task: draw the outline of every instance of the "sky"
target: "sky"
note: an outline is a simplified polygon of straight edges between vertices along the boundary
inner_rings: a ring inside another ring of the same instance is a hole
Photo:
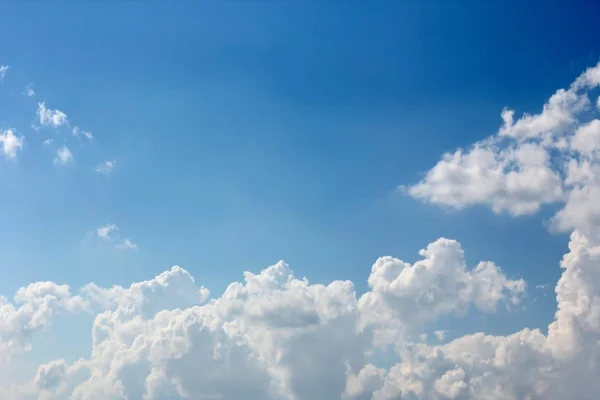
[[[600,59],[598,7],[591,2],[430,1],[126,2],[6,3],[0,16],[0,276],[0,399],[255,399],[259,400],[524,399],[596,398],[600,360]]]

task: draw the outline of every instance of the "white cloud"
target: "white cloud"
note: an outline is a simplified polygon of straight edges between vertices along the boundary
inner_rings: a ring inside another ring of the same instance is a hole
[[[37,116],[38,114],[40,125],[58,127],[68,124],[67,115],[59,110],[54,110],[46,108],[45,102],[39,102],[38,105]]]
[[[99,173],[106,175],[110,175],[116,166],[116,161],[112,160],[108,160],[104,162],[97,165],[95,169],[96,172]]]
[[[99,228],[97,228],[96,232],[98,237],[105,240],[111,240],[111,233],[116,232],[120,229],[114,224],[108,224],[110,225],[103,226]]]
[[[458,292],[454,285],[436,287],[433,293],[441,299],[432,303],[432,294],[420,279],[421,275],[431,277],[434,272],[423,270],[429,268],[455,272],[462,264],[459,245],[440,238],[421,253],[424,260],[411,266],[399,260],[384,270],[380,259],[374,266],[369,280],[382,303],[373,308],[360,306],[366,302],[356,296],[352,281],[335,281],[325,286],[296,278],[287,264],[280,262],[256,274],[245,272],[243,282],[232,282],[220,297],[208,301],[208,290],[198,286],[188,272],[177,266],[148,281],[133,284],[128,288],[117,286],[103,288],[93,284],[84,285],[77,297],[64,295],[67,300],[81,305],[76,309],[90,310],[96,314],[91,333],[92,346],[89,358],[69,363],[61,359],[40,366],[30,382],[4,389],[15,399],[40,398],[71,398],[75,399],[124,398],[166,399],[182,397],[236,399],[242,398],[315,400],[344,399],[368,399],[388,381],[394,372],[370,364],[369,354],[373,349],[373,332],[385,328],[385,320],[378,315],[383,309],[389,310],[403,303],[397,299],[414,295],[427,301],[416,301],[414,312],[423,316],[410,318],[405,324],[430,317],[434,308],[443,308],[446,313],[456,312],[456,307],[444,307],[441,302]],[[476,270],[468,271],[476,283],[460,282],[473,289],[472,293],[462,292],[465,297],[457,302],[466,305],[471,299],[482,312],[493,312],[495,303],[510,301],[512,291],[487,289],[505,287],[508,280],[502,273],[486,274],[486,280]],[[437,389],[458,390],[460,380],[454,374],[442,371]],[[388,323],[392,330],[403,323],[395,319]],[[440,285],[448,274],[438,275]],[[392,318],[409,314],[393,312]],[[388,296],[381,296],[381,291],[394,292]]]
[[[545,204],[557,203],[563,205],[552,220],[550,226],[554,229],[568,231],[576,228],[588,233],[600,220],[600,181],[597,177],[600,170],[600,120],[597,109],[592,108],[588,93],[599,85],[600,64],[587,70],[567,89],[559,89],[545,104],[541,113],[533,115],[526,114],[515,121],[514,111],[506,109],[502,112],[503,123],[497,134],[474,144],[471,148],[448,153],[428,172],[422,181],[406,189],[411,196],[458,209],[475,205],[487,205],[496,213],[507,212],[512,215],[534,214]]]
[[[0,65],[0,83],[2,83],[3,82],[9,68],[9,66],[4,65]]]
[[[48,138],[44,140],[43,143],[45,145],[49,145],[53,142],[53,138]]]
[[[78,137],[82,136],[82,135],[88,139],[88,140],[92,140],[93,138],[93,136],[91,132],[85,131],[76,126],[72,129],[72,132],[73,136]]]
[[[70,150],[65,146],[63,146],[57,150],[57,153],[53,163],[62,165],[67,164],[74,161],[74,157]]]
[[[127,237],[121,244],[117,244],[116,247],[121,250],[134,250],[138,248],[138,246],[129,239]]]
[[[35,92],[33,88],[33,83],[30,83],[25,86],[25,90],[24,94],[29,97],[31,97],[35,96]]]
[[[0,145],[3,153],[5,157],[12,158],[16,158],[18,151],[22,150],[23,146],[23,137],[17,137],[12,129],[5,130],[0,130]]]

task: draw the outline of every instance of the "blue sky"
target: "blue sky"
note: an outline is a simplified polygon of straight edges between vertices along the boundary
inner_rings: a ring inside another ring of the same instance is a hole
[[[17,159],[0,159],[0,207],[4,212],[0,230],[0,293],[10,294],[31,282],[50,280],[76,288],[90,282],[105,286],[149,279],[177,263],[218,296],[230,282],[242,279],[243,270],[258,271],[284,258],[298,276],[324,283],[337,279],[351,279],[359,292],[364,292],[372,263],[380,256],[391,255],[412,263],[419,259],[418,250],[442,236],[460,241],[471,268],[481,260],[494,260],[510,278],[522,277],[529,285],[520,312],[439,322],[455,336],[482,330],[492,334],[505,334],[527,326],[545,330],[557,307],[552,287],[561,274],[558,262],[567,250],[568,234],[549,232],[545,223],[557,209],[546,205],[539,214],[511,218],[478,206],[459,211],[427,204],[398,191],[398,186],[418,183],[444,152],[464,147],[495,133],[502,122],[499,114],[506,105],[522,113],[536,113],[557,88],[568,86],[582,71],[600,59],[598,9],[592,2],[558,3],[446,1],[346,2],[114,2],[6,3],[0,17],[0,64],[10,67],[0,88],[0,129],[13,128],[26,138]],[[69,127],[33,129],[39,102],[66,113],[71,125],[93,133],[93,141],[71,136]],[[138,248],[123,251],[97,237],[96,228],[116,223],[120,241],[129,238]],[[52,165],[57,149],[66,144],[75,158],[69,165]],[[116,166],[109,177],[94,171],[97,165],[111,159]],[[30,82],[36,96],[23,95]],[[549,284],[545,292],[534,287]]]

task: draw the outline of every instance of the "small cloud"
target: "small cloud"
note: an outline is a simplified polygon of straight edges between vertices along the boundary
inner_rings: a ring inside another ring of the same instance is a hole
[[[599,96],[596,103],[597,108],[600,110],[600,96]]]
[[[25,90],[24,94],[29,97],[35,96],[35,92],[33,88],[33,83],[30,83],[25,86]]]
[[[116,245],[117,248],[121,250],[135,250],[138,248],[136,244],[130,241],[130,239],[126,238],[122,244],[120,244]]]
[[[111,240],[112,238],[110,233],[115,232],[119,230],[119,228],[114,224],[110,224],[96,229],[97,236],[102,239],[105,240]]]
[[[92,140],[93,138],[92,132],[84,131],[77,126],[73,128],[72,132],[73,136],[78,137],[78,139],[81,135],[85,136],[88,140]]]
[[[9,158],[15,158],[18,151],[22,149],[23,145],[23,137],[17,137],[12,129],[6,130],[0,130],[0,145],[2,149],[2,153]]]
[[[97,165],[95,169],[96,172],[101,174],[110,175],[115,167],[116,167],[116,161],[112,160],[108,160],[104,162]]]
[[[55,164],[59,164],[63,165],[71,162],[74,161],[74,157],[70,150],[65,146],[63,146],[57,150],[57,154],[56,157],[53,162]]]
[[[0,65],[0,83],[3,82],[4,79],[9,68],[9,66],[4,65]]]
[[[44,146],[45,145],[48,145],[52,143],[53,142],[53,138],[47,138],[47,139],[43,141]]]
[[[419,335],[419,338],[421,342],[426,342],[428,338],[428,337],[427,333],[423,333]]]
[[[550,286],[549,284],[539,284],[541,285],[536,285],[535,287],[537,291],[542,292],[542,296],[545,297],[546,297],[548,293],[547,293]]]
[[[447,331],[443,330],[438,330],[434,332],[434,334],[438,340],[442,341],[445,340]]]
[[[45,103],[41,102],[42,103],[38,103],[38,107],[37,114],[39,118],[40,125],[57,127],[67,124],[67,115],[59,110],[54,110],[46,108]]]

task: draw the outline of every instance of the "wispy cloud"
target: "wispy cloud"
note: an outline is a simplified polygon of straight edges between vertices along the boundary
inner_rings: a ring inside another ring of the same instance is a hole
[[[33,88],[33,83],[30,83],[25,86],[25,90],[24,94],[29,97],[31,97],[35,96],[35,92]]]
[[[23,137],[17,137],[12,129],[5,130],[0,130],[0,145],[2,148],[2,152],[6,157],[11,158],[15,158],[18,151],[22,149],[23,145]]]
[[[121,250],[135,250],[139,247],[129,239],[127,237],[123,242],[122,244],[118,244],[116,247]]]
[[[6,75],[9,68],[9,66],[5,65],[0,65],[0,83],[3,82],[4,79]]]
[[[72,131],[73,136],[78,137],[83,136],[87,138],[88,140],[92,140],[93,138],[93,136],[91,132],[85,131],[76,126],[75,126]]]
[[[57,150],[57,153],[53,163],[56,164],[62,165],[67,164],[74,161],[74,157],[73,155],[67,146],[63,146]]]
[[[46,107],[45,102],[40,102],[42,103],[38,103],[38,107],[37,114],[39,118],[40,125],[57,127],[68,124],[67,115],[61,111],[56,109],[50,109]]]
[[[116,166],[116,161],[112,160],[108,160],[104,162],[97,165],[95,169],[96,172],[102,174],[106,175],[110,175]]]

